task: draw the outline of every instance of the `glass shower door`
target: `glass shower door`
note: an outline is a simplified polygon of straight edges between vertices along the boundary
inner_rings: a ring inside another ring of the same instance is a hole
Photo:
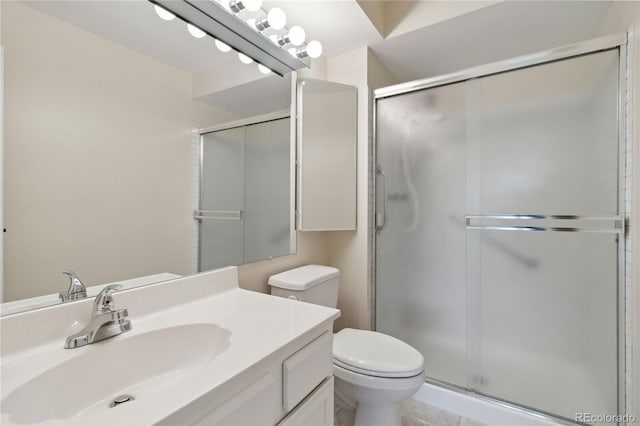
[[[290,211],[291,205],[290,174],[290,118],[285,118],[246,126],[246,153],[244,239],[244,263],[290,254],[292,249],[290,238],[292,227]]]
[[[619,391],[618,310],[622,228],[618,123],[619,49],[613,49],[387,97],[376,100],[376,216],[375,329],[396,336],[417,348],[425,356],[425,376],[512,403],[574,421],[579,413],[618,414]]]
[[[377,199],[381,205],[377,208],[376,265],[376,329],[400,338],[418,349],[425,358],[426,374],[430,377],[467,387],[466,354],[465,214],[466,102],[466,82],[379,100],[377,104]]]
[[[199,228],[199,247],[198,270],[204,271],[228,265],[237,265],[243,263],[244,253],[243,241],[244,237],[243,212],[244,204],[245,128],[239,127],[232,129],[208,133],[202,136],[201,161],[200,210],[201,218]]]
[[[468,299],[469,318],[471,387],[479,392],[573,420],[577,413],[599,413],[616,414],[618,410],[618,339],[617,324],[618,242],[622,220],[619,212],[618,85],[618,50],[611,50],[477,79],[469,83],[475,98],[470,110],[467,164],[467,226],[468,288],[475,296]]]

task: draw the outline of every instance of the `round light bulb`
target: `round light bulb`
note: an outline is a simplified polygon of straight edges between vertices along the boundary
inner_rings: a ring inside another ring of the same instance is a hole
[[[261,9],[262,5],[262,0],[242,0],[242,2],[244,6],[248,11],[255,12]]]
[[[289,30],[288,37],[291,43],[295,46],[299,46],[303,44],[305,40],[306,36],[305,32],[303,28],[299,26],[294,26]]]
[[[193,37],[198,38],[202,38],[206,36],[206,33],[200,29],[196,27],[191,24],[187,24],[187,28],[189,32]]]
[[[321,56],[322,52],[322,47],[321,43],[315,40],[309,42],[306,48],[306,51],[309,57],[313,58],[317,58]]]
[[[261,64],[258,64],[258,68],[261,73],[263,74],[267,74],[271,73],[271,70],[265,66]]]
[[[273,8],[268,12],[267,16],[267,20],[269,25],[272,29],[279,30],[285,27],[286,23],[286,16],[283,10],[279,8]]]
[[[162,19],[168,21],[175,19],[175,15],[172,13],[161,7],[157,5],[154,5],[154,8],[157,15]]]
[[[253,61],[254,60],[240,52],[239,51],[238,56],[241,62],[245,64],[249,64],[253,62]]]
[[[218,49],[223,52],[229,52],[231,49],[231,47],[219,40],[215,40],[215,44]]]

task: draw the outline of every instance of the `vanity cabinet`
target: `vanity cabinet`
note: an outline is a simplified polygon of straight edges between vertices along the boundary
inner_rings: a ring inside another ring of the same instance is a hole
[[[331,329],[324,329],[318,334],[287,347],[266,366],[246,371],[229,390],[222,403],[212,410],[208,407],[205,398],[199,407],[192,405],[188,412],[165,420],[162,424],[171,424],[178,420],[182,424],[238,426],[260,425],[297,426],[326,426],[333,425],[333,401],[334,383],[332,373],[332,353],[333,335]]]
[[[297,229],[301,231],[321,231],[352,230],[356,229],[357,102],[357,89],[353,86],[312,79],[302,79],[298,81],[297,94]]]
[[[334,424],[334,377],[329,377],[316,389],[294,410],[284,419],[277,426],[328,426]]]

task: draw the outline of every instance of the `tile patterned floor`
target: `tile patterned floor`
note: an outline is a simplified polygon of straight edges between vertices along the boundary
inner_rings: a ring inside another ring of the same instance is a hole
[[[441,409],[424,404],[413,399],[407,399],[401,403],[402,426],[488,426],[483,424]]]

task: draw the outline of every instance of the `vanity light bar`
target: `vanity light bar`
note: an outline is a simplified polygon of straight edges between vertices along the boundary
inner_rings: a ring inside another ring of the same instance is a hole
[[[240,52],[274,73],[283,76],[292,71],[305,67],[309,67],[309,61],[292,55],[278,45],[273,43],[269,38],[258,32],[214,1],[208,0],[148,0],[158,6],[178,17],[182,20],[201,30],[223,43]]]

